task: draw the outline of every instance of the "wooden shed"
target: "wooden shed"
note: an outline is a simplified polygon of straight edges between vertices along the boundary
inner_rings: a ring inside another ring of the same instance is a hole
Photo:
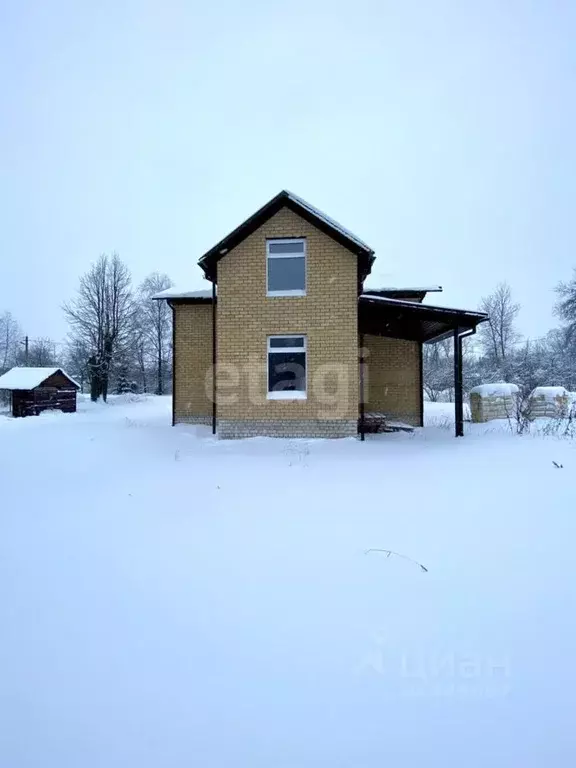
[[[16,417],[22,416],[37,415],[44,410],[53,409],[69,413],[76,412],[77,391],[80,387],[78,383],[65,373],[61,368],[37,367],[15,367],[0,377],[0,390],[9,390],[11,394],[11,405],[12,415]]]

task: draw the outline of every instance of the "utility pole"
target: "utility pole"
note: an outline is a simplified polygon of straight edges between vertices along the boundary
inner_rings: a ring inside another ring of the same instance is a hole
[[[24,341],[19,342],[25,345],[25,367],[28,367],[29,355],[29,339],[28,335],[26,335]]]

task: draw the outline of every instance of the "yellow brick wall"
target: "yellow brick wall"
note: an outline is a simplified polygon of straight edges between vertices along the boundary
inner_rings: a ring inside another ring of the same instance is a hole
[[[365,361],[365,387],[366,411],[382,412],[396,417],[416,426],[420,425],[421,419],[420,345],[416,342],[402,340],[370,335],[364,335]]]
[[[174,309],[174,373],[175,377],[174,396],[174,422],[207,421],[212,416],[211,385],[212,353],[212,304],[175,304]]]
[[[358,412],[357,310],[357,257],[290,210],[285,207],[218,262],[218,419],[282,420],[301,419],[356,419]],[[267,336],[277,334],[305,334],[307,338],[307,399],[290,401],[267,400]],[[307,295],[303,297],[266,297],[266,239],[275,237],[306,238],[307,268],[306,283]]]

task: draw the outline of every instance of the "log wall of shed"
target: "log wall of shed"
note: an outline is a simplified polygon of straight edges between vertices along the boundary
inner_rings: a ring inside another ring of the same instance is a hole
[[[48,377],[43,383],[42,381],[42,387],[70,388],[75,388],[72,382],[65,375],[60,372],[57,372]]]
[[[58,389],[54,387],[46,387],[42,386],[33,390],[14,390],[12,393],[12,412],[14,416],[19,417],[37,415],[43,411],[48,410],[57,410],[68,413],[76,412],[76,402],[77,398],[76,387],[69,387]]]

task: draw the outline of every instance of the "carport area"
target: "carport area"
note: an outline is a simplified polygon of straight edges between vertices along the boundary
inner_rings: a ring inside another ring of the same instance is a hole
[[[359,296],[358,316],[360,359],[360,392],[359,431],[362,441],[366,432],[366,400],[365,383],[366,379],[365,338],[369,335],[414,342],[419,345],[419,371],[413,375],[419,378],[420,410],[423,414],[423,390],[422,345],[452,338],[454,346],[455,435],[459,437],[464,435],[463,427],[462,346],[462,339],[474,334],[478,325],[488,320],[488,316],[483,313],[421,304],[416,301],[405,300],[376,295],[372,293],[364,293]]]

